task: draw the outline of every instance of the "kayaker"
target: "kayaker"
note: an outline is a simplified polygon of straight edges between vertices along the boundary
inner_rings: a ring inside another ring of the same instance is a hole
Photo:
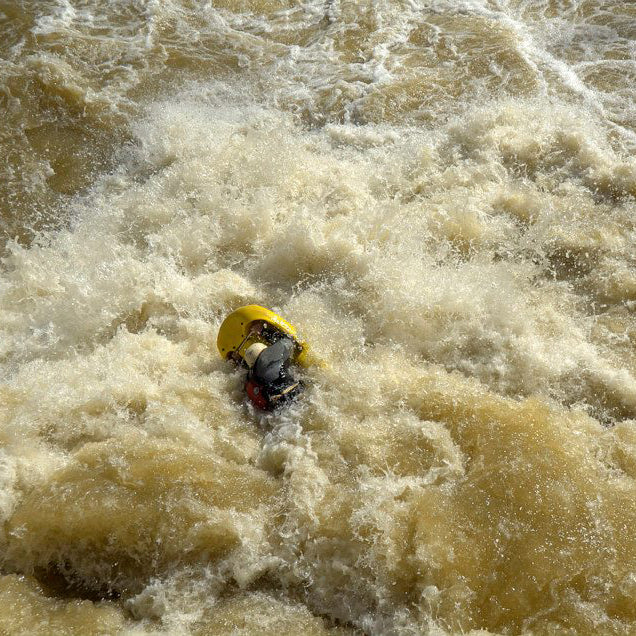
[[[303,390],[303,384],[294,377],[292,368],[306,367],[308,363],[308,347],[306,342],[300,339],[294,326],[279,315],[264,307],[257,305],[248,305],[235,310],[228,315],[220,326],[217,338],[217,348],[222,357],[248,369],[248,373],[245,388],[250,399],[256,407],[265,410],[271,410],[291,400]]]
[[[294,348],[294,344],[291,338],[282,335],[269,347],[261,342],[253,343],[245,352],[244,361],[249,369],[245,389],[251,401],[259,408],[265,410],[272,410],[290,401],[302,391],[302,385],[293,375],[290,368],[290,363]]]

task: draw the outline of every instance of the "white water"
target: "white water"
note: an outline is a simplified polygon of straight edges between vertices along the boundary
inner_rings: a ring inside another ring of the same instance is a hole
[[[635,623],[634,481],[636,477],[635,230],[636,163],[633,158],[633,37],[636,19],[630,3],[308,3],[301,5],[252,2],[196,5],[174,2],[111,3],[106,11],[88,2],[37,3],[12,16],[3,66],[12,132],[1,139],[7,152],[3,212],[7,233],[0,291],[2,532],[1,629],[9,633],[461,633],[630,633]],[[275,309],[296,325],[324,364],[307,370],[307,394],[283,415],[261,416],[246,406],[241,378],[215,351],[217,327],[229,310],[252,301]]]

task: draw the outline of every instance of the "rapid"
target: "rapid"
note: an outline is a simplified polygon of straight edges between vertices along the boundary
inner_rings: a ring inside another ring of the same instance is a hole
[[[347,634],[351,635],[632,634],[636,633],[636,6],[631,0],[108,0],[0,0],[0,634],[85,635]],[[296,326],[320,362],[305,371],[306,392],[290,409],[265,416],[246,405],[242,377],[216,350],[217,329],[229,311],[252,302],[274,309]]]

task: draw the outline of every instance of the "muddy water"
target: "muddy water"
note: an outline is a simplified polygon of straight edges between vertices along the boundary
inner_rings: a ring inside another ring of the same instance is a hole
[[[0,632],[10,634],[632,634],[636,628],[636,162],[636,6],[627,0],[404,2],[151,1],[0,2],[0,205],[3,259],[0,281],[0,515]],[[278,415],[260,416],[245,404],[241,376],[219,358],[214,345],[219,324],[229,311],[248,302],[273,307],[297,326],[321,362],[307,371],[308,390],[298,404]]]

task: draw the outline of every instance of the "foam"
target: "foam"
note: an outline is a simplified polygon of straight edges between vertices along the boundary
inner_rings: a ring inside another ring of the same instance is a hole
[[[244,3],[194,9],[178,2],[135,4],[133,21],[120,3],[106,16],[60,3],[49,9],[38,57],[24,61],[57,99],[61,121],[74,109],[87,109],[86,128],[124,126],[129,139],[83,191],[65,199],[62,218],[31,241],[7,242],[0,285],[2,386],[0,390],[1,580],[2,628],[13,632],[124,633],[432,633],[629,632],[634,624],[635,515],[634,203],[636,171],[627,136],[614,126],[611,100],[586,83],[579,67],[539,36],[546,21],[565,37],[575,37],[540,8],[474,2],[435,5]],[[241,374],[222,361],[214,347],[218,326],[228,311],[253,301],[271,307],[296,325],[321,363],[307,370],[304,397],[282,414],[263,415],[246,405]],[[150,98],[143,85],[180,62],[185,73]],[[102,29],[111,34],[79,65],[80,42]],[[105,85],[96,80],[95,58],[114,73]],[[58,38],[69,54],[46,50]],[[41,117],[35,99],[24,112]],[[605,37],[586,56],[609,44]]]

